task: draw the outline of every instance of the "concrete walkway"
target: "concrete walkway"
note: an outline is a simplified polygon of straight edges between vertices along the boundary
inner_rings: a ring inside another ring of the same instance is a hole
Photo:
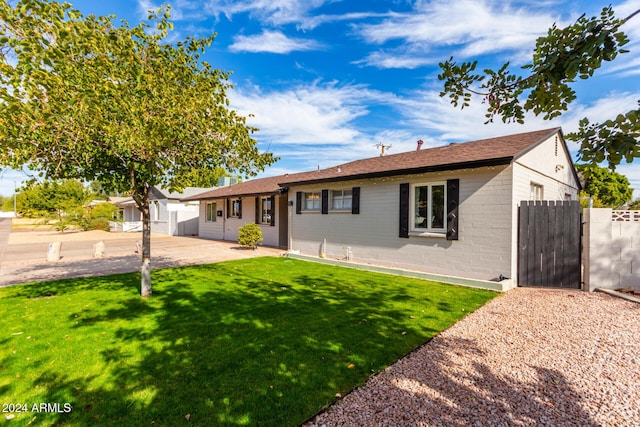
[[[141,239],[141,233],[124,233],[88,232],[71,233],[39,232],[11,232],[11,220],[0,219],[0,287],[35,281],[43,281],[66,278],[94,276],[139,271],[141,261],[140,255],[136,253],[136,242]],[[216,241],[190,237],[177,237],[151,234],[151,269],[212,263],[223,261],[261,256],[280,256],[285,250],[261,247],[256,250],[240,248],[237,243]],[[58,262],[47,262],[46,258],[49,242],[62,241],[61,258]],[[106,246],[106,252],[104,258],[93,258],[93,245],[102,240]]]

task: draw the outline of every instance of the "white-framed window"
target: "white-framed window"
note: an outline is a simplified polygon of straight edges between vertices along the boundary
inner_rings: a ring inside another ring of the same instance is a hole
[[[414,231],[421,231],[446,232],[446,183],[442,182],[437,183],[419,184],[414,185],[411,195],[412,216],[411,217],[411,229]]]
[[[231,217],[238,218],[240,217],[240,210],[241,208],[240,203],[241,203],[240,199],[232,199],[230,202],[231,211],[230,214]]]
[[[272,220],[273,210],[271,197],[266,198],[259,199],[261,200],[261,224],[270,224]]]
[[[217,212],[217,206],[215,202],[207,202],[205,206],[206,213],[206,217],[205,221],[208,222],[216,222]]]
[[[543,185],[532,182],[530,184],[530,200],[543,200],[544,196],[544,189]]]
[[[320,211],[321,207],[321,192],[307,192],[303,194],[303,211]]]
[[[345,190],[331,190],[331,206],[332,210],[352,210],[352,189]]]

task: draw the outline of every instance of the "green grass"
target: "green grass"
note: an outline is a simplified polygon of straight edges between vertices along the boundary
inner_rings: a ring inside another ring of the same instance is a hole
[[[498,294],[492,292],[281,258],[269,257],[207,265],[153,271],[153,297],[146,299],[139,298],[139,273],[29,284],[0,289],[0,404],[27,404],[28,413],[17,413],[9,425],[31,425],[108,426],[247,425],[276,426],[297,425],[336,399],[336,393],[344,394]],[[73,405],[70,413],[32,412],[34,403],[58,403],[62,412],[66,403]]]

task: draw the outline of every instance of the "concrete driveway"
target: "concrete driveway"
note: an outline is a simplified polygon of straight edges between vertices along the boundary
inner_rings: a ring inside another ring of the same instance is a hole
[[[64,278],[94,276],[138,271],[140,266],[140,254],[136,253],[136,242],[141,240],[141,233],[111,233],[99,231],[64,233],[48,231],[11,231],[11,219],[0,219],[0,287],[34,281],[42,281]],[[151,234],[151,265],[153,269],[170,267],[211,263],[229,260],[262,256],[278,256],[285,252],[281,249],[261,247],[256,250],[244,249],[234,243],[209,240],[192,237],[180,237]],[[48,247],[51,242],[61,242],[61,257],[58,262],[46,262]],[[93,245],[102,240],[107,248],[103,258],[93,258]]]

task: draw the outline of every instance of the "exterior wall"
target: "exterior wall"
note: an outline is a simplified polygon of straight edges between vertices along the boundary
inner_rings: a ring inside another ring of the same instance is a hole
[[[314,191],[347,189],[360,186],[360,214],[333,212],[324,215],[319,212],[292,214],[290,218],[292,249],[302,254],[318,256],[323,240],[327,241],[326,258],[345,259],[349,247],[354,261],[383,265],[431,273],[486,280],[494,279],[502,275],[510,278],[516,276],[511,264],[512,252],[512,167],[502,166],[436,173],[301,186],[289,188],[289,201],[295,203],[297,191],[309,192]],[[444,237],[426,237],[411,234],[409,238],[399,238],[399,183],[409,183],[413,184],[444,181],[456,178],[460,179],[459,240],[450,242]]]
[[[167,199],[151,200],[150,203],[150,224],[152,233],[157,233],[161,234],[172,235],[169,220],[170,218],[167,209]]]
[[[227,208],[225,199],[207,200],[200,200],[198,232],[199,237],[220,240],[237,241],[239,236],[238,229],[246,223],[255,222],[255,197],[244,197],[242,200],[242,218],[227,218]],[[274,205],[275,213],[275,225],[265,224],[259,224],[263,234],[263,245],[276,247],[279,246],[279,230],[281,222],[281,218],[279,214],[280,207],[279,200],[280,196],[276,196]],[[206,205],[210,202],[216,202],[216,211],[222,211],[222,216],[217,216],[215,221],[206,221]]]
[[[523,200],[530,200],[530,186],[532,182],[544,186],[544,200],[566,200],[567,196],[572,200],[577,200],[579,185],[573,173],[573,165],[559,134],[548,139],[520,157],[514,163],[514,201],[518,203]]]
[[[131,222],[140,221],[142,220],[141,213],[137,208],[135,205],[128,205],[123,208],[123,220],[126,222]]]
[[[225,200],[200,200],[199,215],[198,236],[204,238],[224,240],[225,212]],[[222,216],[217,216],[214,221],[206,221],[206,211],[207,203],[215,202],[217,204],[216,209],[218,211],[222,211]]]
[[[612,289],[631,287],[640,291],[640,211],[615,211],[604,209],[584,209],[583,264],[584,271],[583,276],[583,289],[592,291],[598,288]]]
[[[191,203],[182,203],[175,200],[161,199],[150,201],[151,231],[157,233],[168,235],[185,235],[185,223],[199,216],[199,208],[197,204]]]
[[[567,152],[559,134],[538,145],[515,161],[513,165],[513,192],[512,213],[512,226],[514,231],[511,242],[513,249],[511,263],[511,271],[516,272],[518,263],[517,256],[518,234],[518,209],[520,202],[531,198],[531,184],[534,183],[543,186],[543,200],[577,200],[579,191],[579,185],[573,173],[573,164]],[[518,278],[514,275],[514,281]]]

